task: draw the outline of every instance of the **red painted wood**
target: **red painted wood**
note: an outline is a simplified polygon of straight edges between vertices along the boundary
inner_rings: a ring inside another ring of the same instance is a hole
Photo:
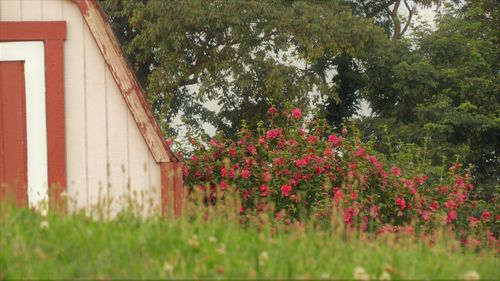
[[[4,62],[3,60],[0,64],[0,101],[1,113],[0,118],[2,119],[0,131],[0,164],[1,176],[0,181],[3,185],[0,194],[1,198],[15,198],[17,206],[28,206],[27,183],[27,149],[26,126],[26,108],[25,93],[24,62],[20,61]]]
[[[1,26],[0,31],[0,40],[5,41],[23,41],[46,40],[66,40],[66,22],[62,21],[52,21],[48,22],[44,21],[18,22],[8,21],[0,22]]]
[[[162,187],[161,191],[162,201],[162,215],[167,216],[172,213],[173,213],[175,217],[181,216],[182,212],[183,188],[182,162],[164,162],[160,164],[161,170],[161,183]]]
[[[66,163],[64,115],[64,58],[63,45],[66,38],[66,22],[62,21],[40,22],[33,21],[25,22],[14,22],[0,21],[0,42],[19,41],[43,41],[45,49],[45,63],[46,97],[47,135],[48,155],[48,171],[49,193],[50,208],[61,206],[63,208],[60,194],[66,190]]]
[[[45,52],[46,92],[46,100],[47,134],[48,152],[48,179],[50,186],[50,190],[49,194],[51,202],[55,205],[60,206],[60,195],[66,188],[66,171],[65,148],[64,85],[64,56],[62,40],[45,40]]]

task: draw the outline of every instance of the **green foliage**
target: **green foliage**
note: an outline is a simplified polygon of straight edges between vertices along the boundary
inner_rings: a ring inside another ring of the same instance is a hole
[[[498,150],[500,135],[500,110],[498,33],[496,28],[499,24],[498,5],[491,1],[471,1],[461,8],[450,6],[448,11],[438,19],[436,32],[423,30],[415,33],[415,41],[403,40],[396,42],[387,42],[386,49],[376,49],[366,60],[367,87],[363,91],[377,118],[367,119],[361,124],[365,135],[373,137],[377,141],[379,150],[385,153],[390,153],[381,143],[384,133],[390,133],[394,138],[407,143],[423,144],[425,138],[428,142],[430,166],[440,166],[443,160],[454,161],[458,158],[462,162],[473,165],[476,185],[483,190],[484,198],[491,198],[498,189],[500,177],[500,159]],[[383,126],[390,128],[384,132]]]
[[[330,105],[339,101],[336,82],[330,77],[336,66],[343,63],[337,57],[341,54],[357,57],[377,44],[383,37],[382,31],[368,20],[353,16],[349,8],[338,1],[208,1],[202,0],[182,1],[145,0],[141,1],[122,0],[100,2],[125,48],[142,84],[146,88],[155,113],[164,129],[176,130],[170,124],[175,115],[182,113],[184,122],[194,130],[199,130],[205,122],[213,125],[228,136],[232,136],[245,119],[253,125],[260,119],[271,104],[280,105],[286,102],[293,103],[302,108],[317,108],[324,110],[324,100],[328,100]],[[210,101],[217,104],[220,110],[216,112],[208,110],[203,105]],[[346,108],[344,115],[352,114],[351,102],[345,102]]]
[[[471,182],[470,171],[462,169],[462,165],[457,163],[450,168],[430,169],[426,145],[422,151],[413,146],[399,144],[398,152],[389,160],[375,153],[368,143],[360,142],[358,130],[349,135],[346,128],[341,136],[333,134],[324,120],[303,121],[301,112],[297,108],[279,112],[274,108],[269,108],[269,120],[259,123],[256,130],[251,130],[245,125],[238,133],[235,141],[218,136],[210,140],[207,145],[197,139],[190,140],[195,149],[183,170],[190,193],[197,194],[200,190],[207,202],[214,204],[230,195],[240,196],[240,212],[244,214],[271,211],[278,221],[307,221],[313,218],[326,218],[328,223],[332,210],[342,214],[344,223],[350,227],[363,231],[383,233],[396,227],[410,225],[420,232],[428,232],[445,223],[465,239],[495,228],[496,218],[490,217],[496,206],[481,204],[477,201],[477,192]],[[391,139],[386,142],[391,146]]]
[[[26,209],[19,209],[3,204],[0,208],[1,233],[0,238],[0,280],[61,279],[87,279],[91,280],[124,279],[144,279],[148,280],[171,279],[211,279],[237,280],[244,279],[258,280],[269,279],[334,279],[349,280],[361,274],[355,267],[363,267],[371,279],[378,279],[385,270],[392,279],[403,280],[463,279],[468,272],[473,271],[483,280],[493,280],[498,277],[498,260],[495,250],[483,249],[479,252],[466,248],[460,249],[459,243],[445,232],[440,232],[431,237],[414,237],[402,234],[376,237],[346,231],[337,223],[328,231],[317,229],[311,225],[297,226],[275,226],[257,221],[250,226],[244,227],[233,219],[224,219],[224,214],[234,212],[233,208],[215,209],[186,209],[183,217],[177,220],[156,217],[143,220],[125,215],[110,221],[94,221],[80,214],[68,215],[49,214],[45,217]]]

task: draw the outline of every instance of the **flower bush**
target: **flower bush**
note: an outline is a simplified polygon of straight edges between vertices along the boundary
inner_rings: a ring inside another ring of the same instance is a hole
[[[304,120],[301,110],[296,108],[282,112],[273,107],[268,110],[269,120],[258,124],[256,130],[250,130],[244,125],[234,140],[215,137],[204,143],[197,139],[190,139],[194,149],[183,170],[186,182],[192,191],[199,190],[206,193],[206,199],[212,203],[223,198],[229,192],[236,192],[241,198],[240,213],[262,212],[272,207],[276,220],[302,220],[310,217],[327,218],[334,212],[340,213],[344,222],[348,227],[366,231],[376,231],[381,233],[408,226],[426,230],[445,223],[465,235],[490,227],[500,219],[492,210],[487,210],[473,199],[474,187],[471,183],[471,176],[459,163],[452,166],[447,174],[431,179],[426,175],[387,163],[383,156],[376,154],[367,143],[362,143],[356,135],[345,128],[338,134],[333,133],[324,120]],[[488,231],[489,240],[495,241],[494,235]]]

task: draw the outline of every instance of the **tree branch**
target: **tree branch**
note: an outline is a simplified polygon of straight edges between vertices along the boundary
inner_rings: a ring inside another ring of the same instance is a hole
[[[376,16],[379,13],[385,9],[387,9],[390,5],[394,4],[397,0],[390,0],[387,2],[382,4],[378,7],[373,10],[369,13],[366,14],[366,17],[369,18]]]
[[[412,17],[415,11],[415,8],[411,8],[408,3],[407,0],[404,0],[404,3],[406,7],[409,12],[409,15],[406,23],[402,31],[401,32],[401,37],[406,32],[408,28],[411,23]]]

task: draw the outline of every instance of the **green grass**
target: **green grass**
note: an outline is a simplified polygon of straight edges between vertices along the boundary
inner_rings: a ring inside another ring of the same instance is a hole
[[[142,221],[131,217],[124,217],[108,222],[90,220],[82,215],[64,215],[50,214],[47,218],[25,209],[0,206],[1,215],[0,268],[0,279],[170,279],[352,279],[356,267],[363,267],[371,279],[378,279],[385,269],[393,279],[462,279],[467,272],[472,271],[479,273],[481,279],[498,279],[500,266],[494,250],[471,251],[462,249],[457,242],[451,239],[441,239],[432,247],[422,240],[401,236],[371,237],[354,233],[348,234],[340,227],[327,231],[318,230],[308,226],[304,228],[289,227],[253,226],[243,227],[234,220],[219,216],[209,221],[200,216],[186,215],[180,219],[153,218]],[[48,221],[48,228],[40,228],[43,221]]]

